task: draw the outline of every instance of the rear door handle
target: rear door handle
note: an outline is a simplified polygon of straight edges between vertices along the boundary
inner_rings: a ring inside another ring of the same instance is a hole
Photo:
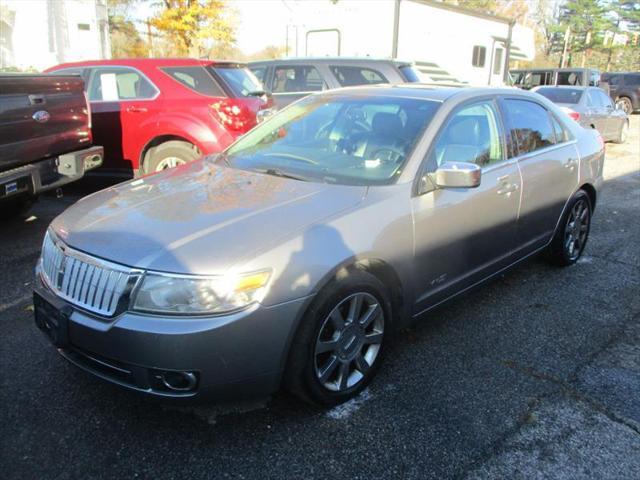
[[[510,196],[511,193],[515,192],[519,189],[519,185],[517,183],[513,183],[509,182],[509,175],[504,175],[506,176],[499,177],[497,180],[500,186],[500,188],[496,191],[500,195],[505,195]]]
[[[146,107],[130,106],[126,108],[126,112],[133,113],[145,113],[149,110]]]
[[[565,161],[564,167],[572,171],[576,168],[577,164],[577,160],[575,159],[569,159],[566,163]]]

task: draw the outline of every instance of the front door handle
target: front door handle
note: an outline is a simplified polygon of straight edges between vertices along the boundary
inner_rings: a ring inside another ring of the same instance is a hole
[[[509,176],[508,175],[497,178],[499,185],[500,183],[500,187],[497,191],[498,195],[503,195],[510,196],[511,193],[515,192],[519,189],[519,185],[517,183],[513,183],[509,182]]]
[[[126,108],[126,112],[133,113],[145,113],[148,111],[146,107],[130,106]]]

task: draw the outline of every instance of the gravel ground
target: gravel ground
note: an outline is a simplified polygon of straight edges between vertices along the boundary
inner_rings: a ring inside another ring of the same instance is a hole
[[[154,401],[103,383],[67,364],[34,326],[29,298],[33,271],[45,229],[51,219],[86,192],[77,187],[60,200],[49,196],[38,202],[29,221],[0,224],[0,325],[3,331],[0,348],[0,466],[3,478],[283,478],[499,478],[640,479],[640,216],[640,115],[632,117],[631,139],[624,145],[607,145],[606,183],[600,198],[585,256],[573,267],[556,270],[537,258],[438,311],[398,336],[377,379],[359,398],[327,412],[305,406],[283,393],[258,402],[180,407]]]

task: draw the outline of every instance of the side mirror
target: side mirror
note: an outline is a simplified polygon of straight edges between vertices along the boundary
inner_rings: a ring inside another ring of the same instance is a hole
[[[430,174],[432,182],[439,188],[474,188],[479,186],[481,182],[481,167],[474,163],[460,162],[444,162],[434,173]]]

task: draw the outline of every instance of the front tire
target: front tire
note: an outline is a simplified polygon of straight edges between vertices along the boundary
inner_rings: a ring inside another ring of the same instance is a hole
[[[152,173],[179,166],[195,160],[199,158],[201,154],[197,147],[189,142],[176,140],[172,140],[163,143],[150,149],[147,155],[147,159],[144,167],[145,173]]]
[[[359,394],[371,381],[381,364],[391,325],[391,304],[385,286],[374,276],[367,272],[359,270],[349,270],[344,277],[331,283],[320,292],[303,318],[290,352],[285,379],[286,388],[303,400],[316,405],[331,406],[342,403]]]
[[[576,263],[582,254],[587,242],[590,230],[592,207],[588,194],[584,190],[579,190],[572,198],[562,218],[549,248],[550,259],[555,265],[562,266],[568,266]]]

